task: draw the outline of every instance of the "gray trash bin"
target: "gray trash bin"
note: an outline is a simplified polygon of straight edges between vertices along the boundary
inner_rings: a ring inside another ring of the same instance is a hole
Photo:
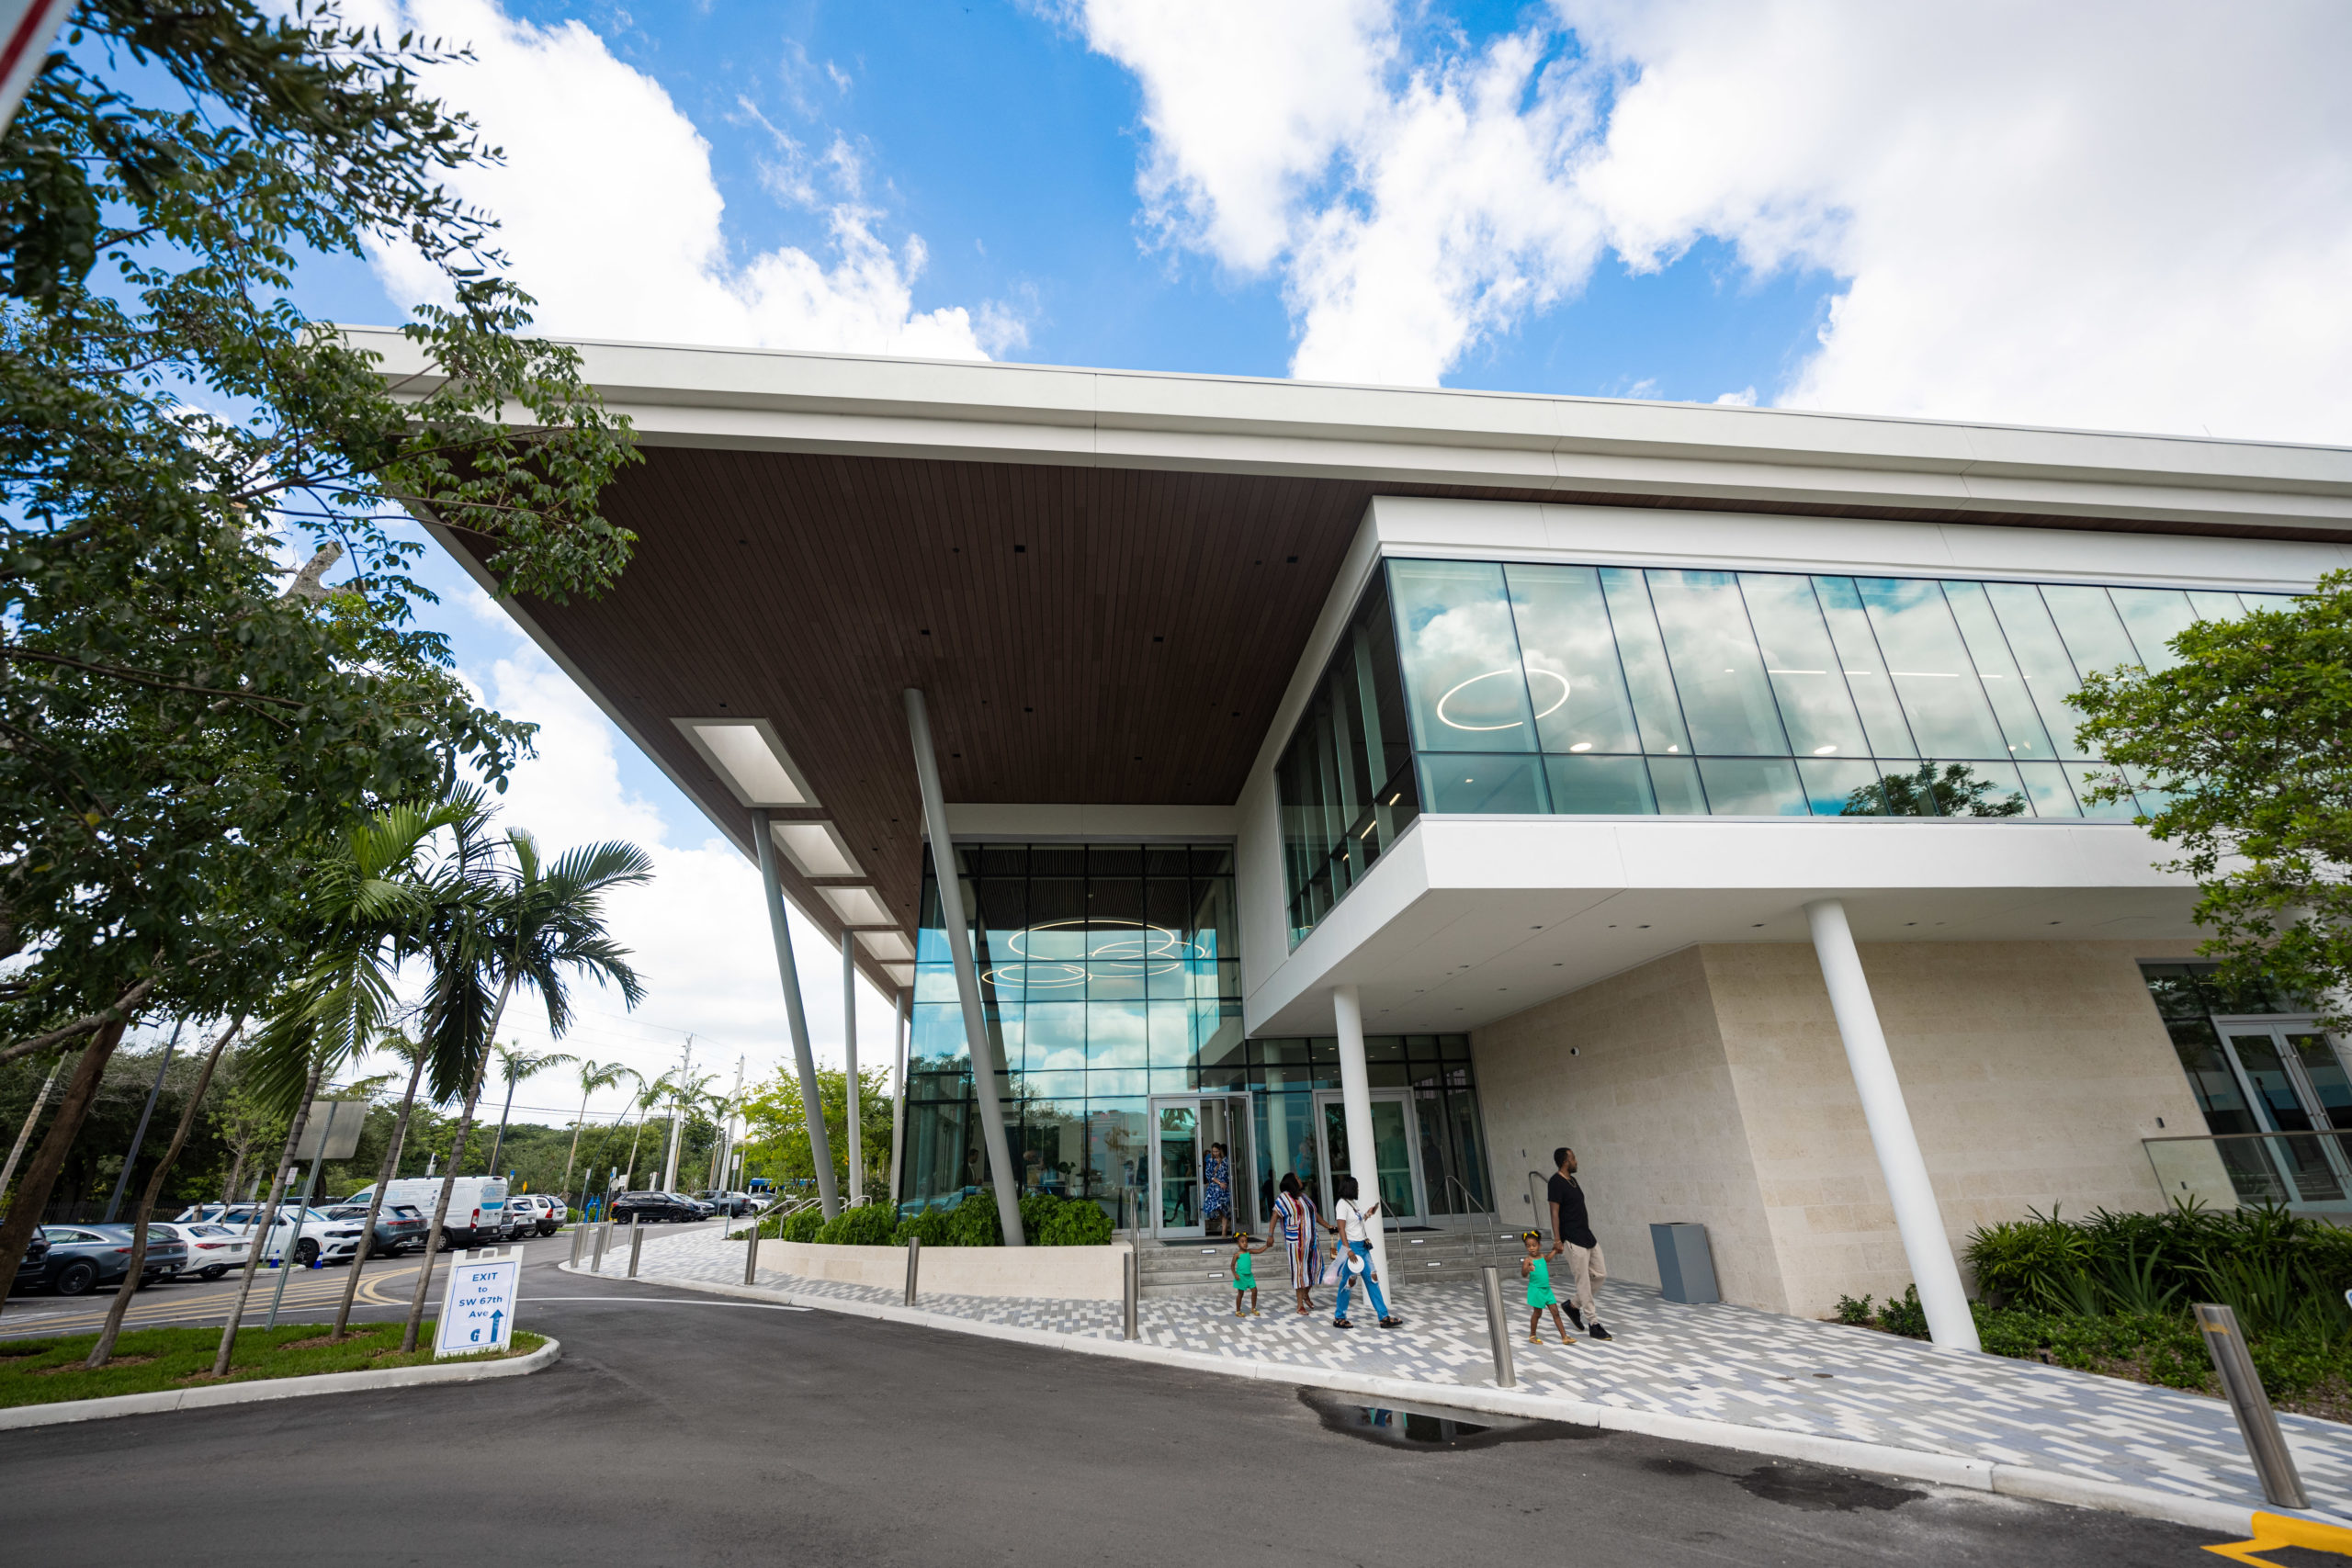
[[[1704,1224],[1696,1223],[1662,1223],[1650,1225],[1663,1296],[1668,1300],[1689,1304],[1714,1303],[1721,1301]]]

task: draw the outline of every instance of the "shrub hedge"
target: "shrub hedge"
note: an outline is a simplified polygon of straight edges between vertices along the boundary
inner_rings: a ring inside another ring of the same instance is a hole
[[[900,1220],[890,1204],[877,1203],[845,1210],[829,1224],[814,1205],[782,1221],[781,1239],[839,1245],[903,1245],[918,1237],[926,1247],[1001,1246],[1001,1231],[992,1192],[969,1193],[953,1207],[926,1209]],[[1033,1246],[1107,1246],[1114,1229],[1100,1205],[1091,1201],[1033,1193],[1023,1197],[1020,1204],[1024,1242]],[[779,1235],[777,1222],[770,1219],[760,1227],[763,1238]]]

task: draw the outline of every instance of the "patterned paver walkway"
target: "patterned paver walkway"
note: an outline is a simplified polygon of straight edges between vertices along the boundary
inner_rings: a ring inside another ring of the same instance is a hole
[[[1614,1342],[1528,1345],[1521,1318],[1513,1345],[1521,1390],[1602,1404],[2021,1465],[2215,1502],[2265,1506],[2229,1409],[2219,1400],[2037,1363],[1946,1349],[1879,1333],[1727,1305],[1682,1306],[1642,1287],[1611,1282],[1602,1299]],[[1140,1337],[1154,1345],[1222,1358],[1400,1379],[1429,1384],[1433,1401],[1449,1386],[1492,1386],[1492,1368],[1483,1304],[1474,1285],[1416,1285],[1395,1304],[1405,1328],[1331,1328],[1327,1291],[1317,1315],[1298,1317],[1279,1285],[1261,1292],[1263,1316],[1236,1319],[1228,1294],[1148,1298],[1138,1304]],[[994,1299],[923,1293],[918,1307],[942,1316],[1099,1338],[1119,1337],[1119,1303],[1044,1299]],[[2352,1517],[2352,1427],[2308,1417],[2280,1417],[2315,1509]],[[641,1269],[648,1275],[740,1285],[743,1251],[715,1230],[646,1238]],[[900,1292],[786,1275],[763,1268],[756,1283],[799,1298],[899,1306]],[[626,1247],[615,1247],[604,1260],[605,1276],[626,1273]]]

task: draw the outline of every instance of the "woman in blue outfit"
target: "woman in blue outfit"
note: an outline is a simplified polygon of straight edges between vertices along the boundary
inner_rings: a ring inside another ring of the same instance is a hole
[[[1351,1327],[1347,1313],[1351,1289],[1356,1278],[1362,1278],[1381,1327],[1396,1327],[1399,1321],[1391,1315],[1374,1271],[1368,1219],[1380,1212],[1377,1201],[1363,1206],[1358,1205],[1358,1183],[1353,1176],[1340,1175],[1332,1177],[1335,1228],[1340,1233],[1339,1291],[1333,1326]]]

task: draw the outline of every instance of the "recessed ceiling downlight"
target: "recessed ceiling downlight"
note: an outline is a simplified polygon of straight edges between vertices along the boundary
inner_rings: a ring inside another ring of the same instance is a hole
[[[735,795],[741,805],[751,807],[813,807],[818,803],[805,778],[793,761],[771,725],[765,719],[683,718],[673,721]]]

